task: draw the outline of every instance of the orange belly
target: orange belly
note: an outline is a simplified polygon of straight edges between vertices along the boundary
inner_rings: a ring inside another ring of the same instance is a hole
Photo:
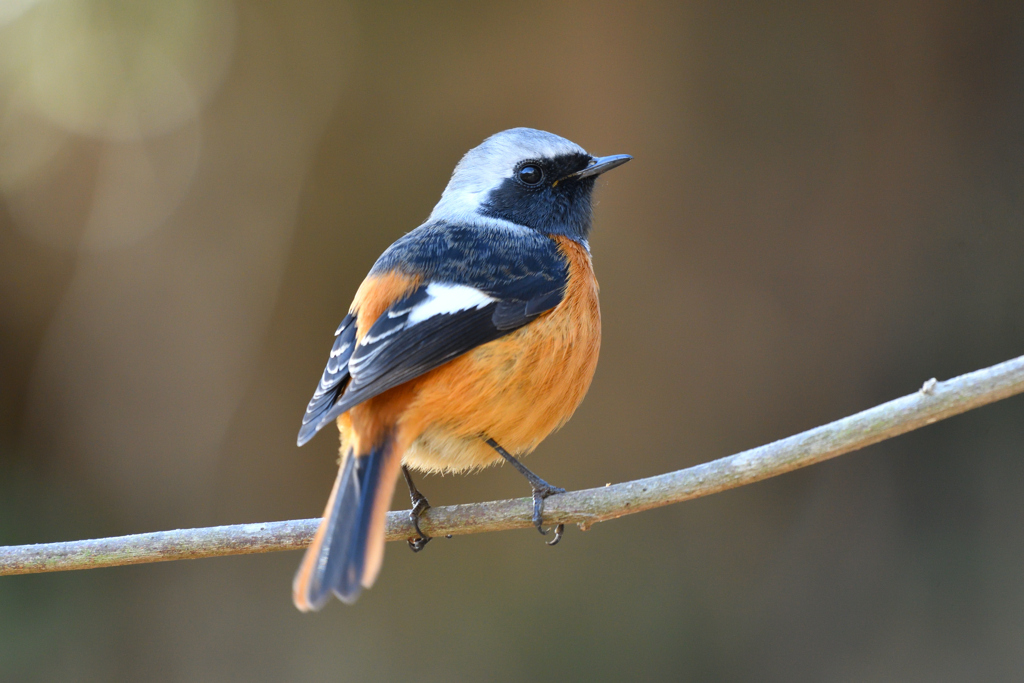
[[[528,454],[546,437],[570,418],[589,388],[596,366],[600,343],[600,317],[597,288],[588,253],[576,243],[557,237],[570,262],[569,286],[559,306],[519,330],[480,347],[423,376],[420,386],[399,424],[400,441],[409,442],[404,461],[413,468],[430,471],[460,471],[487,466],[502,459],[481,437],[493,439],[514,455]]]
[[[360,422],[391,422],[383,413],[397,417],[397,446],[404,451],[404,463],[418,470],[456,472],[487,466],[502,459],[483,439],[492,438],[513,455],[525,455],[570,418],[589,388],[597,363],[601,335],[597,285],[589,255],[581,246],[565,238],[555,237],[569,261],[570,276],[564,299],[556,308],[512,333],[481,346],[428,373],[367,402],[338,418],[344,444],[359,440]]]

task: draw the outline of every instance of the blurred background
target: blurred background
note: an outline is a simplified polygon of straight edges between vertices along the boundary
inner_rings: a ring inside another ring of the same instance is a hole
[[[605,341],[595,383],[576,417],[526,461],[541,476],[568,489],[596,486],[682,468],[789,435],[916,390],[928,377],[946,378],[1024,353],[1024,5],[1018,2],[658,3],[464,3],[7,0],[0,5],[0,545],[56,541],[176,528],[311,517],[320,514],[335,475],[336,435],[327,431],[299,451],[294,436],[341,319],[359,282],[383,248],[426,218],[461,155],[493,132],[519,125],[551,130],[598,154],[630,153],[636,161],[600,180],[592,247],[602,290]],[[809,469],[722,494],[577,531],[552,550],[531,530],[437,540],[418,556],[392,543],[377,585],[355,605],[302,616],[290,604],[297,552],[0,579],[0,679],[13,681],[622,680],[1020,680],[1024,671],[1024,400],[1018,397]],[[508,467],[471,476],[422,478],[421,487],[435,505],[527,495],[525,483]]]

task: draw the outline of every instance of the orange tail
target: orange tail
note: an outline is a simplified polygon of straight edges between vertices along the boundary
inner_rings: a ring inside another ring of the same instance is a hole
[[[379,572],[384,554],[386,514],[393,496],[401,459],[391,440],[387,439],[384,443],[364,455],[356,455],[350,450],[343,462],[326,507],[323,519],[304,557],[293,583],[293,602],[300,611],[320,610],[334,592],[345,603],[354,603],[364,587],[371,587]]]

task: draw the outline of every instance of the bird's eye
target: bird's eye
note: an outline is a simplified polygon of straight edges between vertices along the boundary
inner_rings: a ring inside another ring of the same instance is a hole
[[[520,181],[527,185],[533,186],[539,184],[543,178],[543,172],[537,165],[531,164],[526,164],[518,169],[517,174]]]

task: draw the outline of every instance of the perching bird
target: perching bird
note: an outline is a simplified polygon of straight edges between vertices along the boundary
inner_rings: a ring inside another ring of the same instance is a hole
[[[515,128],[493,135],[463,157],[427,222],[393,243],[374,264],[337,330],[327,366],[306,411],[298,437],[300,447],[329,422],[336,421],[341,434],[341,466],[320,525],[295,578],[292,597],[300,611],[319,610],[333,593],[349,604],[375,582],[383,559],[385,519],[400,471],[405,476],[413,503],[412,521],[420,535],[409,543],[417,551],[430,539],[419,531],[418,518],[429,506],[413,484],[407,467],[429,472],[461,472],[507,460],[528,478],[533,488],[535,525],[542,532],[543,499],[561,492],[525,468],[513,457],[527,454],[571,417],[590,385],[597,362],[601,336],[598,291],[587,240],[591,227],[591,198],[597,176],[632,159],[627,155],[595,157],[564,138],[535,129]]]

